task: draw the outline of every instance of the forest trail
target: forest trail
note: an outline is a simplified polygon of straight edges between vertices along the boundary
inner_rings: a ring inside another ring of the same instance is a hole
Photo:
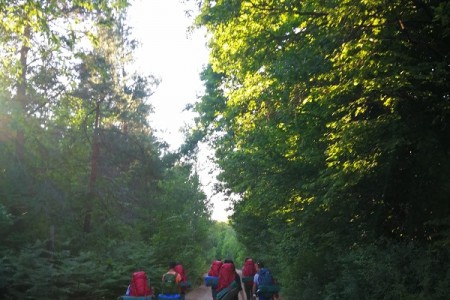
[[[203,284],[197,288],[193,289],[193,290],[186,294],[185,300],[212,300],[211,288],[206,286]],[[237,271],[241,277],[241,270],[237,270]],[[281,300],[281,297],[278,299]]]
[[[211,287],[208,287],[203,284],[202,285],[186,294],[186,296],[185,300],[212,300],[212,296]],[[239,275],[242,276],[241,270],[236,270]],[[207,273],[205,273],[204,276],[207,276]]]
[[[202,285],[186,294],[185,300],[212,300],[211,288],[206,286],[203,283]],[[278,299],[281,300],[281,297]]]
[[[204,283],[202,285],[192,290],[186,294],[185,300],[212,300],[212,296],[211,287],[207,287]],[[238,273],[241,277],[241,270],[237,270]],[[203,276],[208,276],[206,272]]]
[[[206,286],[203,283],[202,285],[186,294],[185,300],[210,300],[212,299],[211,288]]]

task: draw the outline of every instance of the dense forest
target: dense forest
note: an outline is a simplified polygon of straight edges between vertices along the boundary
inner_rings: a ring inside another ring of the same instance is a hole
[[[450,80],[450,2],[438,0],[353,1],[287,0],[207,0],[196,2],[202,10],[195,23],[208,29],[210,53],[210,66],[203,71],[206,93],[193,108],[199,115],[196,128],[191,135],[183,151],[190,152],[199,141],[210,143],[215,150],[216,161],[221,170],[219,189],[235,200],[232,224],[240,241],[256,256],[264,259],[283,285],[283,299],[446,299],[450,290]]]
[[[214,258],[233,258],[239,265],[249,255],[266,263],[282,286],[282,299],[446,299],[450,286],[450,70],[450,1],[426,0],[363,1],[279,0],[183,0],[197,3],[199,11],[192,27],[206,28],[211,59],[201,75],[206,90],[190,108],[198,114],[180,150],[171,152],[150,126],[152,93],[158,88],[158,79],[150,74],[139,74],[131,68],[137,45],[125,20],[131,0],[2,0],[0,8],[0,299],[114,299],[125,292],[133,270],[144,269],[156,290],[169,261],[182,261],[195,287]],[[195,167],[200,142],[214,148],[219,175],[215,191],[230,200],[234,211],[228,224],[211,221],[211,204],[204,192]]]
[[[149,74],[138,74],[132,70],[133,52],[139,44],[130,38],[131,29],[125,24],[128,1],[120,0],[33,1],[9,0],[0,2],[0,271],[0,299],[115,299],[125,292],[133,271],[143,268],[149,276],[151,284],[157,289],[169,262],[175,260],[183,263],[193,281],[201,277],[207,266],[206,262],[231,245],[218,248],[216,238],[224,229],[212,231],[217,225],[210,220],[210,205],[201,188],[192,160],[168,151],[166,143],[156,138],[148,122],[152,112],[151,96],[158,86],[158,80]]]

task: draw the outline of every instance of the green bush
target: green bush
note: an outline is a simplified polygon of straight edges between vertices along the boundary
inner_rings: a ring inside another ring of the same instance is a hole
[[[340,257],[338,263],[340,271],[333,282],[326,285],[324,299],[410,299],[418,300],[433,299],[445,299],[446,296],[441,287],[448,287],[449,255],[448,249],[432,250],[413,242],[404,242],[398,243],[390,242],[377,245],[370,245],[353,250]]]
[[[91,251],[74,254],[69,251],[50,252],[45,249],[45,243],[38,242],[33,245],[20,251],[16,254],[11,252],[7,253],[1,259],[0,280],[1,284],[0,289],[4,299],[114,299],[118,296],[124,294],[130,281],[132,272],[136,270],[144,270],[148,274],[151,286],[159,282],[161,271],[151,267],[156,264],[152,258],[152,250],[150,246],[140,242],[133,242],[122,243],[112,242],[100,251]]]

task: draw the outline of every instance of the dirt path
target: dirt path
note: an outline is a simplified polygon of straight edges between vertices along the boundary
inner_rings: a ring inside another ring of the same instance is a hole
[[[208,287],[203,284],[197,288],[192,290],[186,294],[185,300],[212,300],[212,298],[211,287]],[[206,276],[207,275],[206,273],[202,276]]]
[[[206,286],[203,283],[202,285],[186,294],[185,300],[212,300],[211,288]],[[242,275],[241,274],[240,270],[237,270],[240,275]],[[278,299],[281,300],[281,297]],[[239,298],[240,300],[240,295]]]
[[[187,294],[186,295],[185,300],[212,300],[212,298],[211,287],[208,287],[203,284],[201,286],[193,290]],[[241,277],[241,270],[237,270],[237,271]],[[239,298],[240,300],[240,295]]]
[[[211,288],[204,285],[201,285],[201,286],[193,290],[187,294],[186,295],[185,300],[212,300]]]

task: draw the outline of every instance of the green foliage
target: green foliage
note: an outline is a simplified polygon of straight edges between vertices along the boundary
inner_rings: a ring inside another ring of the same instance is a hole
[[[250,256],[247,252],[245,247],[238,241],[235,230],[228,224],[221,222],[213,222],[209,228],[208,234],[209,244],[210,242],[209,248],[210,250],[206,256],[206,265],[208,268],[213,260],[219,259],[223,260],[228,259],[232,259],[238,268],[244,262],[246,256]]]
[[[200,190],[200,184],[190,165],[178,159],[178,153],[162,157],[163,144],[156,139],[147,117],[153,111],[148,99],[159,82],[154,77],[127,73],[136,42],[129,38],[129,30],[123,21],[128,1],[7,1],[0,5],[0,45],[0,185],[0,295],[6,299],[112,299],[124,293],[134,271],[145,270],[153,286],[158,287],[169,260],[177,260],[183,263],[190,278],[202,278],[209,220],[205,196]]]
[[[124,293],[130,281],[132,272],[139,269],[146,271],[152,284],[159,281],[160,276],[152,266],[156,263],[152,258],[151,247],[147,244],[137,241],[127,241],[127,243],[112,240],[109,245],[105,245],[104,251],[95,253],[90,251],[75,254],[68,250],[53,252],[46,250],[46,244],[38,241],[34,245],[26,247],[17,254],[10,253],[2,257],[2,268],[1,272],[2,284],[1,289],[5,299],[25,298],[44,299],[56,298],[61,299],[82,299],[88,296],[94,299],[108,299],[113,298]]]
[[[222,171],[219,177],[222,183],[221,189],[239,196],[235,204],[232,224],[240,241],[256,256],[260,256],[273,266],[283,285],[283,299],[409,299],[442,298],[441,288],[447,285],[449,264],[445,254],[437,259],[442,265],[438,272],[442,281],[426,270],[422,276],[412,262],[416,262],[424,269],[431,270],[434,263],[433,253],[437,244],[447,244],[448,216],[450,132],[446,124],[449,120],[449,44],[448,1],[405,2],[359,1],[231,1],[204,2],[197,23],[209,30],[211,54],[210,64],[202,74],[207,86],[206,93],[194,108],[200,114],[191,140],[208,139],[215,146],[217,162]],[[387,279],[378,278],[385,273],[393,275]],[[361,256],[361,265],[351,263]],[[434,282],[425,288],[422,282]],[[401,259],[402,252],[411,260]]]
[[[358,299],[375,299],[379,298],[388,299],[442,299],[446,297],[442,288],[448,286],[449,282],[448,274],[443,277],[437,274],[443,274],[447,272],[444,262],[448,264],[449,254],[448,249],[433,249],[431,253],[414,242],[389,244],[369,245],[361,249],[355,249],[350,253],[342,256],[340,276],[336,276],[337,280],[327,285],[326,290],[329,299],[353,298]]]

